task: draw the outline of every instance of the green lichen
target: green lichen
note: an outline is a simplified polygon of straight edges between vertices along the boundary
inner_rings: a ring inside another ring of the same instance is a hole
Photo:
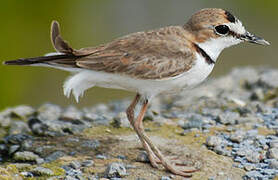
[[[24,178],[20,175],[18,170],[15,165],[9,165],[5,168],[0,167],[0,179],[3,180],[20,180]]]
[[[41,165],[41,166],[52,170],[54,174],[53,176],[58,176],[65,175],[65,170],[62,168],[61,167],[62,164],[61,161],[57,160],[58,161],[54,161],[50,163],[45,163]]]

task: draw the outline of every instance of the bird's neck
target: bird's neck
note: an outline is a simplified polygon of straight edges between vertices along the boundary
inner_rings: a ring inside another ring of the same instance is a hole
[[[222,51],[223,50],[228,47],[235,45],[241,42],[241,41],[236,39],[231,36],[226,36],[228,37],[212,38],[205,40],[207,41],[197,43],[199,47],[203,49],[211,58],[213,61],[214,59],[215,63],[218,57]]]

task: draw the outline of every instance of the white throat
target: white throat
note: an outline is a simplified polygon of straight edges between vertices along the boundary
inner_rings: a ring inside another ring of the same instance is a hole
[[[226,48],[240,43],[242,41],[231,36],[226,36],[228,37],[221,37],[214,39],[210,39],[205,42],[201,43],[198,43],[198,46],[204,50],[211,58],[215,63],[222,50]]]

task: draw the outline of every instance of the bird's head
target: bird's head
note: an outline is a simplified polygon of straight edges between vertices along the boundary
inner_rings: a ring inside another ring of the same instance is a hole
[[[269,45],[269,42],[263,39],[248,32],[243,25],[242,22],[229,12],[225,10],[221,9],[211,8],[203,9],[195,13],[183,27],[192,34],[193,39],[203,50],[207,52],[210,57],[215,60],[223,49],[240,43],[245,41],[248,42],[263,45]]]

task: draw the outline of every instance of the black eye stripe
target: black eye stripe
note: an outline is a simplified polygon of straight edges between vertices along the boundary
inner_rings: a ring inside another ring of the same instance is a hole
[[[236,21],[236,19],[229,11],[225,11],[225,15],[228,17],[226,17],[228,21],[232,22],[233,23],[237,22]]]

